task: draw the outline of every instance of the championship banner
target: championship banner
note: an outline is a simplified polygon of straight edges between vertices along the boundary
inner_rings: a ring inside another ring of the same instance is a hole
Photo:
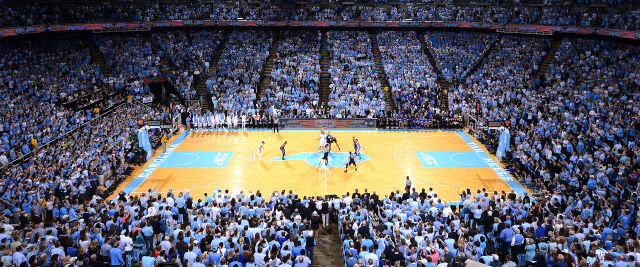
[[[365,119],[280,119],[280,126],[284,128],[350,128],[376,128],[376,119],[363,118]]]

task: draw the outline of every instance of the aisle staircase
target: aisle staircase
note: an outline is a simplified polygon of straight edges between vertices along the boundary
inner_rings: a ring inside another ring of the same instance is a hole
[[[154,55],[159,55],[161,65],[159,69],[161,74],[164,78],[164,84],[169,92],[175,92],[175,94],[178,98],[184,104],[187,99],[185,99],[182,93],[174,82],[170,77],[169,73],[177,73],[178,68],[167,56],[168,51],[163,50],[160,45],[156,43],[151,33],[146,36],[146,41],[150,43]]]
[[[319,63],[321,68],[320,77],[319,93],[320,103],[326,107],[327,107],[329,100],[330,90],[329,86],[331,77],[328,71],[330,62],[330,56],[328,47],[327,32],[323,30],[321,34],[322,40],[320,50],[320,56]]]
[[[386,104],[385,109],[386,110],[396,111],[396,106],[393,98],[390,84],[388,81],[388,77],[382,63],[382,57],[379,49],[379,45],[376,34],[373,32],[369,32],[369,38],[371,41],[371,47],[377,72],[378,74],[378,78],[383,88],[386,88],[385,93],[385,100]]]
[[[555,56],[562,43],[562,42],[561,38],[555,37],[551,46],[547,52],[546,56],[540,64],[537,71],[535,75],[535,77],[544,81],[545,77],[545,75],[547,72],[551,63],[552,63]]]
[[[497,35],[499,36],[489,45],[488,49],[485,50],[479,59],[475,62],[473,67],[471,68],[466,77],[469,77],[473,75],[479,68],[479,67],[483,65],[484,61],[487,57],[494,50],[496,45],[501,41],[501,35]]]
[[[440,89],[438,93],[438,106],[443,110],[448,110],[448,95],[449,88],[455,86],[452,82],[447,81],[439,68],[435,59],[434,54],[431,49],[432,48],[431,44],[427,40],[425,36],[428,32],[417,32],[417,37],[420,42],[424,52],[426,54],[427,58],[433,69],[436,74],[436,81]]]
[[[97,64],[100,70],[101,71],[99,72],[105,76],[113,76],[112,71],[110,67],[106,64],[106,61],[103,54],[95,42],[96,41],[89,38],[85,38],[87,39],[84,39],[85,46],[88,48],[90,56],[93,62]]]
[[[342,243],[337,233],[328,233],[325,235],[316,235],[316,246],[314,249],[314,260],[312,266],[339,266],[337,267],[344,266],[344,258],[342,254]]]
[[[201,79],[199,83],[195,86],[198,97],[202,98],[201,107],[204,110],[213,110],[213,104],[211,100],[211,95],[207,88],[206,83],[208,79],[216,74],[221,56],[224,51],[226,45],[228,32],[225,31],[221,33],[223,35],[220,41],[220,44],[213,55],[213,58],[206,73],[205,77]]]
[[[269,48],[269,52],[268,56],[263,64],[262,72],[261,72],[259,84],[256,94],[257,96],[256,100],[258,104],[262,98],[262,97],[266,96],[266,91],[271,83],[272,76],[271,76],[273,68],[274,62],[275,57],[278,50],[278,43],[280,32],[272,32],[272,41]]]
[[[447,81],[442,74],[442,73],[438,66],[435,58],[431,49],[431,45],[427,41],[425,37],[426,32],[417,32],[417,36],[422,46],[423,50],[427,57],[433,69],[437,76],[437,82],[439,86],[442,90],[448,90],[453,84]]]

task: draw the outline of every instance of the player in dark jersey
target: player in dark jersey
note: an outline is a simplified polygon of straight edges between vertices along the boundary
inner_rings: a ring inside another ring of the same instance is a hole
[[[327,161],[328,163],[328,158],[330,151],[331,146],[329,144],[325,144],[325,146],[323,148],[323,160]]]
[[[286,141],[281,145],[280,149],[282,153],[282,160],[285,160],[285,153],[286,155],[285,148],[286,144],[287,146],[287,141]]]
[[[327,135],[327,144],[329,144],[331,146],[332,143],[335,143],[339,150],[339,151],[341,150],[337,142],[337,139],[329,133]]]
[[[349,160],[345,167],[345,171],[343,172],[347,173],[348,167],[353,164],[355,168],[355,171],[357,171],[357,167],[355,159],[355,154],[351,152],[349,152]]]

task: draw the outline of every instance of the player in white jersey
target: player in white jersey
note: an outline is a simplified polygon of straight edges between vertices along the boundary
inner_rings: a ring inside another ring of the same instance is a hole
[[[262,150],[263,152],[265,142],[263,141],[262,141],[258,148],[259,161],[260,160],[262,159]]]
[[[241,121],[242,129],[244,130],[246,129],[245,124],[246,126],[246,114],[243,113],[241,116]]]
[[[197,116],[198,126],[198,127],[200,130],[203,126],[203,120],[202,116]]]
[[[206,116],[207,115],[203,114],[199,116],[200,128],[202,129],[206,128]]]
[[[203,114],[202,117],[202,128],[205,129],[208,127],[208,118],[207,114]]]
[[[202,121],[202,128],[204,129],[208,128],[209,124],[209,116],[207,114],[203,114],[201,117]]]
[[[328,161],[325,159],[321,157],[320,159],[319,157],[319,175],[321,175],[322,171],[323,169],[331,174],[331,172],[329,168],[328,167]]]
[[[327,141],[326,135],[324,131],[321,131],[319,139],[319,144],[318,151],[322,151],[326,144],[326,139]]]
[[[231,128],[232,124],[231,119],[231,115],[227,115],[226,118],[226,124],[227,128]]]
[[[207,122],[208,128],[212,128],[214,127],[214,123],[215,123],[213,114],[209,114],[207,117]]]
[[[352,138],[354,145],[354,152],[359,159],[362,159],[361,156],[362,147],[360,143],[359,144],[359,140],[354,137]]]
[[[220,127],[221,121],[221,119],[220,114],[216,114],[215,117],[215,127],[216,129]]]
[[[238,124],[238,118],[237,114],[234,114],[232,119],[233,123],[233,127],[236,128],[237,128]]]
[[[194,129],[197,128],[197,115],[194,114],[192,117],[191,121],[192,125],[192,126]]]

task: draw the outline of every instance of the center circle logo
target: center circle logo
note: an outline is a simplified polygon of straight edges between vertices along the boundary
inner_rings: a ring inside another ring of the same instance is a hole
[[[328,167],[343,167],[347,164],[349,157],[349,152],[330,152],[328,158]],[[319,167],[320,161],[325,153],[319,152],[315,152],[313,153],[309,153],[304,159],[307,164],[317,167]],[[366,160],[370,158],[364,154],[361,154],[362,158],[356,157],[356,163]]]
[[[328,166],[331,167],[342,167],[346,165],[348,158],[348,153],[342,153],[329,153],[328,160]],[[322,159],[324,153],[320,152],[314,152],[316,153],[311,153],[305,158],[305,162],[310,165],[317,167],[319,167],[320,160]]]

